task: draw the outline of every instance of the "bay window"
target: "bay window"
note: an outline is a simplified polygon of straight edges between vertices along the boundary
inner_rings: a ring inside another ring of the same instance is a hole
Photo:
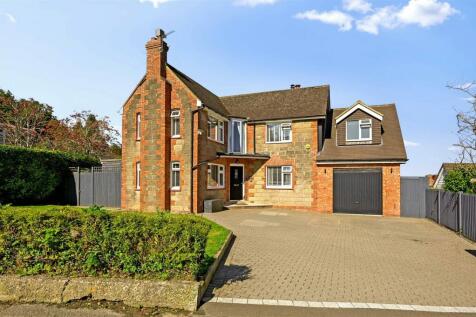
[[[225,169],[223,165],[215,164],[208,164],[207,186],[208,189],[212,189],[223,188],[225,187]]]

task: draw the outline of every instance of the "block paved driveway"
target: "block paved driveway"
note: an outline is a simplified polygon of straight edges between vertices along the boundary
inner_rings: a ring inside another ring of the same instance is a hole
[[[206,297],[214,296],[232,298],[277,299],[312,301],[376,303],[446,306],[476,306],[476,257],[465,250],[476,250],[476,244],[468,242],[450,231],[424,219],[399,218],[347,215],[330,215],[282,209],[241,209],[205,215],[209,218],[233,230],[236,238],[224,264],[217,272],[207,292]]]

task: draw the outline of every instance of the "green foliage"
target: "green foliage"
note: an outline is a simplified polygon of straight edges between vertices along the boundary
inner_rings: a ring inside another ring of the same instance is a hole
[[[445,178],[444,189],[449,191],[456,192],[472,193],[476,193],[476,184],[471,182],[471,180],[476,178],[476,168],[467,168],[462,167],[449,171]]]
[[[61,183],[64,175],[70,166],[79,166],[86,167],[100,164],[97,160],[84,156],[52,151],[2,145],[0,145],[0,204],[13,203],[18,204],[23,203],[42,202],[50,196],[58,187]]]
[[[211,228],[210,223],[203,218],[190,215],[178,215],[163,213],[109,212],[97,207],[86,209],[67,207],[52,207],[48,210],[6,206],[0,209],[0,274],[20,274],[24,275],[45,274],[68,276],[100,276],[166,279],[174,278],[187,279],[195,279],[206,263],[206,251],[207,237]]]

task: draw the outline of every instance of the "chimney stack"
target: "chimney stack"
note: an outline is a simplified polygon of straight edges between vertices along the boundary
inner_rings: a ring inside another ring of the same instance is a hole
[[[147,42],[146,47],[147,58],[146,73],[147,78],[154,78],[158,79],[160,77],[166,78],[166,74],[167,56],[168,46],[165,40],[166,34],[162,29],[158,29],[155,36],[153,37]]]

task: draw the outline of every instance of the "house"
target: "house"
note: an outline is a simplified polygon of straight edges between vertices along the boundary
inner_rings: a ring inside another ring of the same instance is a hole
[[[472,163],[443,163],[440,168],[432,187],[435,189],[442,189],[444,188],[445,178],[449,171],[454,170],[459,168],[468,169],[474,169],[476,166],[476,164]]]
[[[162,30],[146,44],[147,59],[146,73],[123,106],[122,138],[122,208],[149,211],[162,210],[199,213],[203,211],[205,201],[217,199],[224,201],[244,200],[251,204],[266,204],[278,207],[298,208],[329,213],[336,212],[369,213],[399,216],[400,212],[400,167],[407,159],[395,105],[368,106],[361,100],[346,108],[330,109],[330,89],[328,85],[303,88],[294,84],[290,89],[219,97],[167,62],[168,47]]]

